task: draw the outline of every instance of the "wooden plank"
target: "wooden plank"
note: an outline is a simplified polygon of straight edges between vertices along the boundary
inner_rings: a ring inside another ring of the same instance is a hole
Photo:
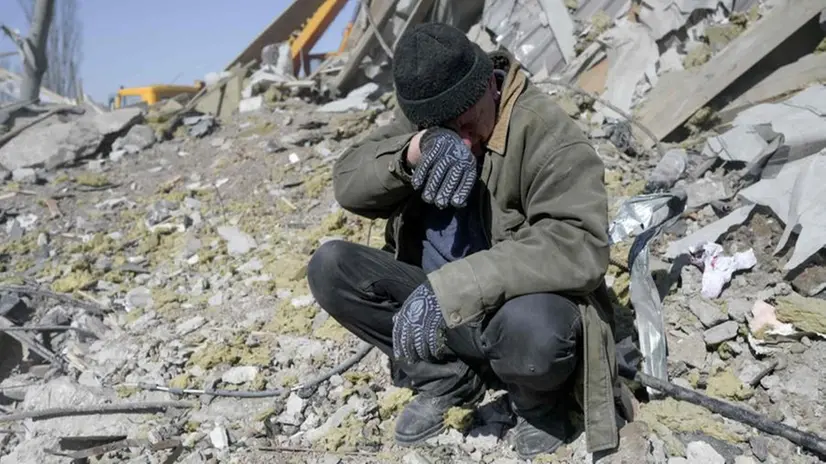
[[[777,69],[753,87],[731,102],[717,114],[722,123],[730,122],[737,114],[750,107],[758,104],[770,102],[785,97],[790,93],[801,90],[811,84],[826,80],[826,53],[806,55],[797,61]]]
[[[65,372],[65,366],[62,360],[44,346],[30,334],[25,332],[9,331],[4,333],[17,341],[22,345],[42,358],[63,372]],[[0,328],[5,328],[16,327],[18,326],[4,316],[0,316]]]
[[[703,107],[806,23],[826,8],[826,0],[796,0],[781,7],[777,7],[734,40],[724,49],[701,67],[696,73],[692,71],[677,73],[676,79],[670,79],[670,86],[663,82],[652,90],[639,113],[642,124],[649,128],[657,138],[661,140],[675,130],[696,112]]]
[[[228,71],[236,65],[242,65],[252,61],[260,63],[261,51],[267,45],[286,41],[294,31],[298,30],[315,12],[326,0],[296,0],[288,7],[237,56],[224,68]]]
[[[349,81],[354,75],[369,50],[375,43],[375,34],[371,31],[361,36],[358,43],[349,55],[347,62],[340,72],[336,77],[331,86],[334,91],[340,93],[344,90]],[[393,0],[386,4],[384,9],[375,18],[377,29],[381,31],[394,12],[398,0]]]

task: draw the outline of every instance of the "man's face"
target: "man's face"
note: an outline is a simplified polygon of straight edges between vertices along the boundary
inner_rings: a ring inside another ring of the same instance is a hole
[[[478,148],[488,141],[492,134],[496,122],[497,104],[497,93],[495,77],[491,76],[487,90],[476,104],[470,108],[457,118],[446,124],[446,127],[455,131],[460,135],[466,145],[470,148]]]

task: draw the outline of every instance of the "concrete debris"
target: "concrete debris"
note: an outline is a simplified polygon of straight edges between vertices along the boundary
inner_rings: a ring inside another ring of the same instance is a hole
[[[675,148],[669,150],[659,161],[647,180],[646,190],[650,192],[666,191],[673,187],[682,176],[686,169],[688,161],[686,151],[680,148]]]
[[[242,255],[257,247],[257,243],[252,237],[235,227],[229,226],[219,226],[217,230],[219,235],[227,242],[227,247],[229,254],[233,256]]]
[[[736,338],[739,328],[738,322],[733,321],[728,321],[706,330],[704,333],[704,339],[707,345],[716,346],[726,341]]]
[[[373,38],[342,90],[346,97],[331,102],[332,84],[347,65],[350,53],[338,54],[300,78],[289,56],[289,33],[316,12],[322,0],[307,0],[290,5],[288,14],[240,60],[261,62],[209,77],[209,88],[190,100],[169,99],[140,112],[72,115],[50,118],[23,131],[0,149],[6,158],[20,161],[0,170],[0,314],[25,325],[57,325],[79,329],[31,335],[67,364],[68,375],[60,374],[7,336],[0,368],[0,400],[11,413],[36,408],[169,399],[169,394],[135,387],[150,383],[184,389],[220,389],[232,391],[292,390],[281,399],[190,397],[196,403],[188,414],[99,416],[26,422],[26,433],[0,434],[0,462],[49,462],[61,436],[122,435],[181,438],[186,450],[181,462],[368,462],[396,462],[519,463],[504,440],[516,419],[503,392],[491,391],[475,412],[470,430],[441,433],[413,453],[387,438],[413,392],[393,386],[384,355],[374,350],[364,361],[312,389],[294,388],[352,355],[359,341],[322,310],[310,293],[306,265],[318,245],[336,239],[382,247],[384,220],[367,221],[341,209],[332,188],[331,169],[338,155],[374,128],[391,123],[395,106],[387,58]],[[642,368],[678,385],[721,397],[816,434],[825,435],[826,346],[822,289],[826,286],[825,213],[817,202],[825,145],[823,85],[807,86],[818,72],[771,73],[762,62],[753,74],[771,76],[772,88],[745,102],[736,96],[745,81],[712,95],[723,77],[697,77],[683,67],[690,49],[711,63],[753,30],[764,29],[768,2],[646,1],[630,10],[626,1],[499,0],[464,2],[421,2],[400,1],[380,28],[391,45],[411,15],[414,23],[441,18],[458,25],[488,50],[506,48],[524,60],[533,80],[569,82],[637,116],[655,99],[665,108],[659,117],[684,110],[681,100],[700,94],[710,109],[692,120],[691,139],[680,131],[653,156],[636,126],[592,99],[556,84],[541,84],[589,135],[604,164],[611,222],[612,260],[606,275],[615,307],[616,337],[646,357]],[[815,458],[786,441],[720,418],[687,403],[653,397],[639,404],[640,419],[622,428],[619,448],[599,462],[808,462]],[[541,462],[592,462],[581,435]],[[145,448],[108,453],[101,460],[165,462],[169,453]],[[56,292],[72,299],[58,300],[3,290],[13,283]],[[661,92],[676,73],[692,91],[663,103]],[[362,7],[352,30],[355,45],[367,28]],[[713,112],[730,100],[738,102],[719,125]],[[108,308],[101,314],[81,310],[80,305]],[[658,138],[669,123],[656,128],[640,117]],[[375,13],[392,3],[375,1]]]
[[[190,136],[200,138],[210,133],[215,127],[217,122],[212,115],[202,115],[198,116],[194,116],[183,118],[183,124],[188,127],[187,131]]]
[[[729,319],[727,315],[723,313],[721,309],[712,302],[704,299],[690,301],[689,307],[691,311],[700,321],[706,328],[713,327]]]
[[[719,7],[723,7],[728,11],[732,11],[735,0],[682,0],[678,1],[664,0],[645,1],[639,13],[640,22],[650,28],[654,39],[659,40],[669,33],[681,29],[686,23],[691,15],[699,10],[715,10]],[[738,5],[745,2],[737,1]]]
[[[135,154],[150,147],[156,142],[156,138],[154,130],[150,127],[146,125],[138,124],[129,129],[125,136],[116,139],[112,146],[112,150],[123,150],[130,154]]]
[[[726,459],[722,456],[709,444],[703,441],[695,441],[686,445],[686,458],[689,463],[720,464],[726,464]]]
[[[31,168],[19,168],[12,171],[12,181],[22,183],[27,183],[31,184],[36,183],[39,179],[38,174],[36,170]]]
[[[213,447],[217,449],[221,450],[225,449],[229,447],[229,436],[227,430],[219,425],[210,431],[209,435],[210,441]]]
[[[67,122],[55,122],[50,119],[25,130],[0,148],[0,165],[12,171],[21,168],[44,166],[53,169],[93,155],[103,148],[101,144],[107,136],[124,131],[136,123],[141,117],[140,109],[126,108],[103,114],[86,114],[73,121]]]
[[[334,101],[321,106],[317,111],[334,113],[352,111],[363,111],[367,109],[369,104],[367,100],[374,93],[378,90],[379,86],[374,83],[369,83],[353,90],[343,99]]]
[[[264,107],[264,97],[260,95],[259,96],[249,97],[245,98],[239,102],[239,113],[247,113],[256,111]]]
[[[259,369],[255,366],[237,366],[222,374],[221,380],[226,383],[233,385],[239,385],[251,382],[255,379],[259,372]]]
[[[608,45],[608,57],[609,67],[604,98],[626,113],[630,111],[635,100],[635,96],[640,92],[638,89],[641,82],[647,89],[657,84],[656,66],[659,56],[657,45],[650,36],[648,30],[643,26],[625,19],[617,21],[616,26],[607,32],[601,39]],[[618,119],[625,119],[610,108],[600,108],[600,112],[607,117]]]

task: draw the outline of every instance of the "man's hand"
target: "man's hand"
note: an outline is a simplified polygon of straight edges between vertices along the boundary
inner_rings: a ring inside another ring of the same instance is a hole
[[[404,303],[401,309],[393,318],[394,324],[392,332],[394,356],[398,359],[404,359],[411,362],[439,360],[443,352],[446,326],[438,301],[429,283],[425,282],[414,290]]]
[[[417,190],[422,189],[422,198],[425,202],[433,204],[442,210],[449,205],[459,208],[466,206],[467,202],[477,178],[477,167],[476,160],[472,152],[464,143],[458,134],[450,130],[442,128],[432,128],[423,132],[420,139],[416,140],[419,150],[414,150],[408,156],[408,160],[415,168],[412,179],[412,185]]]

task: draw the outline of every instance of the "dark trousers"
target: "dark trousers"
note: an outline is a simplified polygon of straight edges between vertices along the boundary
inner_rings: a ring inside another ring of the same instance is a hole
[[[509,300],[496,312],[480,320],[447,331],[446,343],[450,353],[444,361],[436,363],[413,363],[394,361],[392,351],[392,318],[412,291],[427,279],[422,268],[397,261],[391,253],[350,242],[338,240],[325,243],[315,252],[308,265],[309,286],[317,302],[333,318],[359,338],[377,347],[390,358],[395,384],[408,386],[419,392],[435,395],[445,394],[475,376],[481,376],[486,382],[506,388],[518,410],[532,409],[555,399],[555,395],[574,373],[579,359],[578,342],[581,336],[581,319],[578,307],[571,301],[559,295],[547,293],[526,295]]]

